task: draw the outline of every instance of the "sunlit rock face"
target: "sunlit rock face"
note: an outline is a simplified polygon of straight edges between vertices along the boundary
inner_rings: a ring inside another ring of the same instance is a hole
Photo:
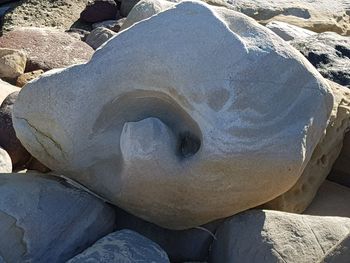
[[[97,51],[88,63],[49,73],[25,86],[15,103],[13,117],[17,136],[29,151],[45,165],[81,183],[97,194],[135,215],[164,227],[175,229],[183,229],[200,225],[216,219],[226,217],[266,202],[286,192],[297,181],[324,131],[333,106],[333,97],[325,81],[298,52],[270,31],[242,14],[221,7],[211,7],[203,3],[186,1],[137,24],[118,34]]]

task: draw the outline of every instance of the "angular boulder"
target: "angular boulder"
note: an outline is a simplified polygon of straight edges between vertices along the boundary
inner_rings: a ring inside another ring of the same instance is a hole
[[[301,0],[286,0],[282,1],[278,0],[235,0],[232,5],[233,5],[235,9],[253,18],[263,24],[266,24],[271,21],[279,21],[284,22],[304,28],[319,33],[329,31],[336,32],[343,35],[350,35],[350,2],[347,0],[339,0],[335,1],[329,0],[313,0],[309,1]]]
[[[5,48],[0,48],[0,77],[3,78],[14,79],[18,77],[19,75],[23,74],[26,66],[26,54],[20,50],[9,49]]]
[[[69,29],[79,18],[81,13],[85,8],[89,0],[54,0],[56,1],[48,0],[22,0],[17,3],[14,8],[12,8],[6,13],[2,19],[2,31],[5,32],[11,31],[17,28],[26,27],[54,27],[62,31]]]
[[[122,231],[115,232],[108,235],[99,240],[93,245],[80,254],[71,259],[66,263],[74,263],[97,262],[101,263],[120,262],[130,262],[147,263],[151,262],[162,263],[170,263],[166,253],[157,244],[137,233],[130,230],[120,230]]]
[[[231,263],[235,262],[246,263],[269,263],[273,262],[280,263],[320,263],[326,253],[332,249],[337,243],[347,236],[350,230],[350,218],[334,217],[323,217],[291,214],[282,212],[265,210],[253,210],[234,216],[221,225],[215,235],[216,239],[213,243],[211,250],[210,263]]]
[[[115,218],[114,210],[102,201],[87,193],[71,186],[65,180],[50,176],[45,176],[33,173],[25,174],[0,174],[0,232],[1,236],[0,245],[0,258],[7,262],[64,262],[90,246],[97,240],[113,231]]]
[[[88,45],[64,32],[50,28],[37,28],[32,27],[28,28],[17,28],[17,29],[7,33],[0,37],[0,48],[11,48],[24,50],[27,54],[28,58],[26,71],[32,71],[41,69],[45,71],[49,69],[66,67],[71,65],[88,61],[91,57],[93,53],[93,49]]]
[[[96,52],[90,62],[49,73],[30,83],[21,91],[13,112],[16,133],[23,144],[37,159],[50,168],[76,180],[104,198],[137,216],[167,228],[183,229],[201,225],[239,212],[266,202],[284,193],[296,183],[324,132],[333,107],[333,97],[327,83],[300,53],[270,31],[253,20],[234,11],[197,2],[185,1],[120,33]]]
[[[324,77],[346,87],[350,88],[350,37],[345,37],[331,32],[327,32],[303,38],[297,39],[290,43],[305,56],[317,69]]]

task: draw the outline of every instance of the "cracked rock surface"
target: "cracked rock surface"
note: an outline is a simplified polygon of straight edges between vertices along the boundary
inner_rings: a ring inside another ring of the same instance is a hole
[[[6,262],[34,262],[39,263],[54,262],[64,262],[91,245],[100,238],[113,231],[115,216],[113,209],[89,194],[67,184],[65,180],[33,173],[25,174],[0,174],[0,257]]]

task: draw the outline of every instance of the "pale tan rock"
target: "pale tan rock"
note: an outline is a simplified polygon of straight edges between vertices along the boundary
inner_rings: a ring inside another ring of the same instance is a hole
[[[25,73],[21,75],[17,78],[16,85],[18,87],[22,87],[28,83],[30,81],[37,78],[38,77],[44,73],[44,71],[42,70],[36,70],[34,71]]]
[[[330,181],[326,179],[319,189],[315,197],[312,202],[304,212],[303,214],[311,215],[324,216],[331,216],[350,217],[350,208],[349,204],[350,200],[350,188],[346,187]]]
[[[263,205],[262,207],[275,210],[279,210],[288,212],[301,213],[307,208],[312,201],[321,185],[324,181],[331,170],[333,165],[341,151],[344,137],[350,126],[350,93],[349,89],[328,80],[334,96],[334,101],[333,108],[329,122],[324,134],[313,153],[311,159],[305,168],[301,176],[293,187],[285,193],[273,200]]]
[[[275,211],[263,210],[250,210],[232,217],[220,226],[215,234],[216,238],[212,243],[210,263],[233,263],[237,262],[242,263],[317,263],[324,258],[325,254],[329,251],[349,234],[350,230],[350,218],[301,215]]]
[[[25,69],[26,65],[27,58],[25,53],[23,51],[12,49],[4,48],[0,48],[0,78],[4,78],[13,79],[17,78],[19,75],[23,74]]]
[[[3,82],[0,78],[0,106],[5,99],[8,95],[12,93],[20,90],[19,88],[4,81]]]

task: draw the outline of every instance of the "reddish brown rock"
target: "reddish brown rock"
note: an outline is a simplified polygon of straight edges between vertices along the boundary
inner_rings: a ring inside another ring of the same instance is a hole
[[[0,39],[0,48],[6,48],[21,49],[26,51],[28,58],[26,72],[41,69],[45,71],[49,69],[66,67],[71,65],[88,61],[91,57],[93,53],[93,49],[85,43],[71,36],[67,33],[58,30],[46,28],[39,28],[30,27],[26,28],[19,28],[5,34]]]
[[[28,72],[21,75],[17,78],[16,85],[18,87],[22,87],[30,81],[38,77],[45,72],[42,70],[35,70],[37,71]]]

